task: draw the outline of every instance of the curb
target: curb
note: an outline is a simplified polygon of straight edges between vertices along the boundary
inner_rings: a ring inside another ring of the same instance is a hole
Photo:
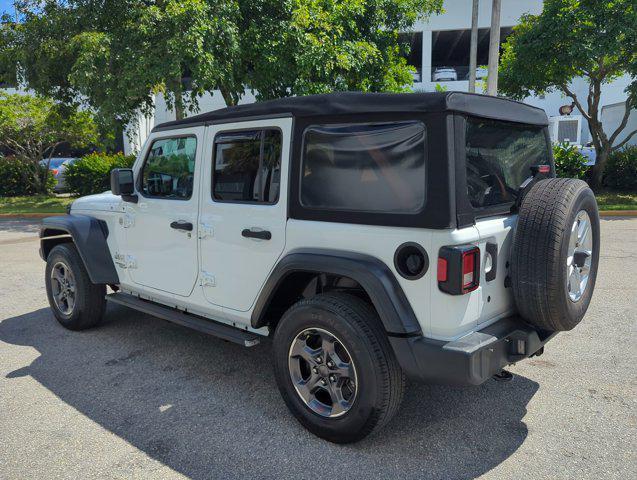
[[[637,217],[637,210],[609,210],[605,211],[600,211],[599,213],[600,217]]]
[[[57,216],[61,216],[66,215],[63,213],[26,213],[22,214],[0,214],[0,220],[5,219],[11,220],[24,219],[40,219],[48,217]]]

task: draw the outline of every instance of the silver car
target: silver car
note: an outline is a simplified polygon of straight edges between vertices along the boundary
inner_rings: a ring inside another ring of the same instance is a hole
[[[56,184],[53,188],[54,192],[62,192],[67,190],[65,179],[65,171],[67,167],[77,161],[77,158],[68,158],[54,157],[50,159],[44,159],[40,161],[41,165],[46,167],[48,162],[48,167],[56,180]]]
[[[433,82],[440,81],[457,81],[458,77],[457,76],[457,71],[452,67],[439,67],[434,70],[433,77]]]

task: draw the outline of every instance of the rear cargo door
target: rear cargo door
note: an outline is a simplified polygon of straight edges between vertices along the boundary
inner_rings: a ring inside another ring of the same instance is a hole
[[[517,220],[517,215],[503,217],[493,217],[479,220],[475,223],[480,235],[479,246],[481,253],[481,276],[480,281],[481,303],[481,310],[478,320],[478,324],[509,315],[514,312],[512,289],[505,286],[509,272],[509,257],[514,227]]]

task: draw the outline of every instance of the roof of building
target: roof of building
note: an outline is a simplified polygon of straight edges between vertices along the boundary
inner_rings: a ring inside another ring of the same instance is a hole
[[[548,120],[544,110],[522,103],[499,97],[458,92],[406,93],[401,94],[381,93],[339,92],[330,94],[290,97],[229,107],[158,125],[153,130],[169,130],[198,125],[204,125],[251,119],[255,117],[278,117],[289,116],[298,118],[328,116],[366,114],[422,113],[452,111],[481,117],[535,125],[548,125]]]

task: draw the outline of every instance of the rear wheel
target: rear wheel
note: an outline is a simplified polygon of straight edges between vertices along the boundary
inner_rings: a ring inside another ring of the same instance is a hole
[[[315,435],[337,443],[356,442],[386,424],[397,411],[404,391],[404,376],[391,348],[376,312],[365,302],[351,295],[331,293],[320,295],[298,302],[287,311],[279,323],[274,338],[274,360],[276,380],[284,401],[298,420]]]
[[[87,272],[76,248],[72,243],[64,243],[54,247],[48,255],[45,276],[45,280],[47,295],[51,308],[57,320],[66,328],[73,330],[81,330],[95,326],[101,322],[105,309],[105,285],[99,285],[91,283]]]

